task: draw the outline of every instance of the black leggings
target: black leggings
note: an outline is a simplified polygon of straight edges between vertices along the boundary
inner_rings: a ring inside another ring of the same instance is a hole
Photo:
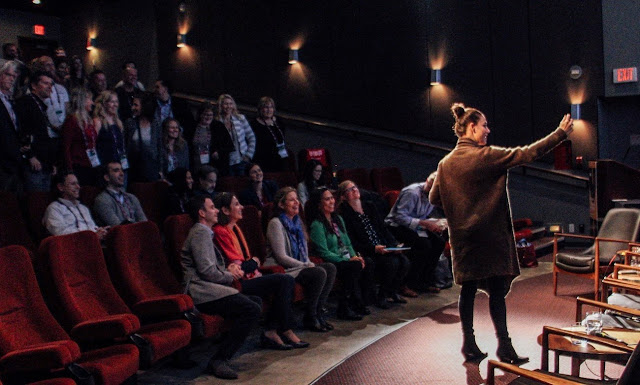
[[[301,269],[296,279],[304,288],[306,315],[313,318],[319,314],[321,308],[326,305],[326,302],[334,283],[336,276],[336,266],[330,263],[322,263],[313,267]]]
[[[247,280],[241,280],[243,294],[259,296],[264,300],[272,300],[271,306],[268,310],[265,316],[265,326],[266,330],[275,330],[282,332],[291,329],[292,325],[291,312],[292,299],[295,281],[292,276],[285,274],[267,274],[260,277]]]
[[[505,297],[508,291],[507,278],[503,277],[492,277],[485,280],[489,297],[489,306],[491,318],[496,332],[496,336],[500,339],[510,337],[507,329],[506,310]],[[478,286],[478,280],[463,282],[459,300],[459,311],[464,335],[473,335],[474,331],[473,326],[474,304],[475,296]]]

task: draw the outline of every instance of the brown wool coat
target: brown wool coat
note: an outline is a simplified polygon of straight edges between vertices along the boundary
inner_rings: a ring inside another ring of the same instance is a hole
[[[455,148],[441,160],[438,166],[437,175],[429,197],[431,203],[443,208],[448,222],[455,282],[459,284],[468,281],[501,276],[508,277],[508,283],[520,273],[516,251],[507,186],[507,172],[509,168],[530,162],[550,151],[566,137],[566,132],[557,128],[553,133],[530,145],[521,147],[507,148],[492,146],[481,146],[471,139],[465,138],[459,139]]]

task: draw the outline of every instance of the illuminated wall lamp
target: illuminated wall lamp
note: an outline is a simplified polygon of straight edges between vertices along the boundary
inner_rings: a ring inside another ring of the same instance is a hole
[[[299,54],[298,49],[290,49],[289,52],[289,58],[288,63],[290,64],[294,64],[298,63],[299,58]]]
[[[86,49],[90,51],[95,49],[96,47],[96,38],[88,38],[87,43]]]
[[[430,85],[437,85],[441,84],[441,70],[439,69],[433,69],[432,68],[431,73]]]
[[[187,45],[187,41],[186,34],[178,34],[177,37],[177,47],[182,48],[180,47],[184,47]]]
[[[575,120],[577,120],[581,119],[581,104],[571,104],[571,118]]]

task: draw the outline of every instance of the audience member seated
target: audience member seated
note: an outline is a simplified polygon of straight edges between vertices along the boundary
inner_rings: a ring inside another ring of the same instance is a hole
[[[240,192],[239,197],[241,204],[254,206],[260,209],[268,203],[273,202],[275,193],[278,189],[277,185],[274,181],[268,180],[264,180],[263,172],[259,164],[253,163],[248,170],[248,175],[250,180],[250,184],[248,188]]]
[[[22,165],[22,154],[28,150],[28,147],[22,145],[18,130],[18,122],[17,111],[14,107],[13,100],[13,93],[16,80],[19,75],[18,64],[10,60],[4,62],[0,68],[0,136],[2,139],[0,142],[0,190],[5,191],[17,192],[22,190],[22,177],[21,173]]]
[[[126,154],[123,123],[118,116],[118,98],[115,92],[111,91],[105,91],[95,100],[95,105],[93,119],[95,128],[98,134],[96,141],[96,149],[101,165],[105,165],[110,162],[120,162],[125,173],[129,168],[129,163]]]
[[[69,77],[68,81],[66,85],[69,90],[78,87],[86,87],[88,82],[83,63],[81,58],[77,55],[73,55],[70,60],[70,66]]]
[[[179,99],[173,99],[171,95],[172,91],[172,88],[169,82],[165,79],[159,79],[155,81],[154,89],[154,93],[156,104],[155,114],[154,119],[162,125],[168,117],[175,119],[182,124],[182,130],[188,130],[192,131],[195,124],[192,114],[186,102]]]
[[[241,229],[237,226],[237,222],[242,218],[242,207],[234,193],[223,192],[217,195],[214,204],[220,209],[218,223],[214,227],[214,241],[224,254],[229,271],[240,276],[241,292],[248,295],[256,295],[272,301],[265,318],[265,332],[261,336],[261,345],[265,348],[280,350],[288,350],[294,348],[307,348],[310,344],[300,340],[291,328],[293,323],[291,306],[295,281],[291,275],[277,273],[269,274],[263,276],[259,270],[260,260],[251,254]]]
[[[23,96],[16,101],[15,110],[18,120],[19,134],[20,138],[28,138],[23,144],[31,147],[22,155],[29,161],[24,169],[25,191],[43,191],[47,192],[51,190],[51,177],[54,166],[59,157],[58,150],[59,142],[57,138],[52,137],[44,100],[50,97],[53,84],[53,80],[46,72],[36,71],[30,75],[30,93]]]
[[[147,220],[139,201],[134,195],[124,191],[124,172],[119,162],[108,162],[104,168],[103,178],[107,182],[105,190],[100,193],[95,199],[94,204],[94,212],[98,223],[102,225],[113,226],[122,224],[139,222]]]
[[[230,326],[230,330],[223,335],[216,352],[210,360],[207,367],[208,371],[217,377],[225,379],[234,379],[238,377],[236,371],[229,366],[228,362],[240,348],[253,327],[257,326],[261,311],[261,301],[259,297],[243,294],[231,286],[234,279],[240,279],[244,273],[236,265],[228,270],[225,265],[224,257],[214,244],[212,227],[218,223],[218,210],[210,198],[203,196],[198,196],[189,201],[188,208],[189,214],[195,223],[191,229],[181,251],[181,263],[184,274],[184,280],[185,292],[192,296],[196,308],[202,313],[222,316]]]
[[[246,174],[246,170],[249,166],[255,152],[256,140],[255,135],[250,125],[245,116],[239,113],[235,101],[230,94],[221,94],[218,100],[218,114],[217,119],[224,124],[228,136],[231,140],[233,147],[228,154],[228,164],[229,170],[228,174],[232,176],[242,176]],[[226,158],[227,153],[223,157],[221,153],[221,158]]]
[[[163,175],[167,175],[174,170],[178,168],[184,168],[189,169],[189,147],[180,130],[180,123],[175,118],[166,118],[162,124],[162,155]]]
[[[296,281],[304,287],[305,312],[303,323],[306,328],[313,331],[322,332],[333,330],[333,325],[327,322],[322,309],[326,307],[326,302],[334,284],[336,273],[336,266],[330,263],[323,263],[316,265],[310,261],[308,252],[307,235],[304,224],[299,216],[300,206],[296,191],[293,187],[283,187],[275,193],[273,217],[269,222],[266,233],[268,248],[268,253],[277,263],[285,268],[286,273],[294,277]]]
[[[399,291],[410,266],[409,261],[400,251],[389,251],[386,247],[397,247],[401,246],[385,226],[376,209],[371,203],[361,200],[360,193],[357,185],[350,180],[346,180],[339,184],[338,194],[341,201],[339,208],[346,225],[347,232],[356,251],[375,262],[375,272],[381,285],[376,302],[377,306],[384,309],[389,307],[388,302],[397,303],[407,303],[404,299],[398,296]]]
[[[136,68],[125,64],[122,73],[122,84],[116,85],[115,90],[119,103],[118,113],[119,117],[124,122],[132,116],[133,97],[137,94],[142,92],[145,90],[138,87],[138,72]]]
[[[215,113],[215,106],[209,102],[205,102],[199,107],[198,114],[198,122],[193,132],[189,131],[185,131],[185,136],[190,144],[192,167],[194,170],[203,165],[212,165],[226,170],[228,167],[228,154],[233,148],[233,143],[222,123],[214,119]]]
[[[282,121],[275,116],[275,101],[266,95],[259,100],[258,107],[258,115],[251,123],[256,139],[256,149],[253,161],[261,165],[265,172],[278,172],[288,170],[288,155],[284,138],[285,127]]]
[[[210,165],[202,165],[198,170],[196,174],[198,181],[198,188],[194,189],[194,195],[197,196],[202,195],[210,197],[213,201],[217,193],[215,190],[218,176],[218,170]]]
[[[126,121],[125,128],[125,134],[127,146],[127,155],[130,166],[129,173],[129,180],[132,182],[152,182],[162,178],[162,173],[164,156],[161,123],[154,119],[155,105],[153,98],[150,94],[138,94],[133,98],[132,105],[132,117]]]
[[[70,172],[57,174],[55,178],[56,185],[61,197],[49,204],[45,212],[42,222],[50,234],[55,235],[63,235],[88,230],[95,232],[100,240],[104,239],[109,227],[99,227],[95,224],[88,208],[79,202],[80,192],[80,185],[76,176]]]
[[[323,184],[321,180],[323,170],[323,166],[319,160],[311,159],[305,163],[302,181],[298,184],[297,189],[298,196],[301,203],[304,206],[309,199],[310,193],[317,188],[322,186]]]
[[[337,275],[342,285],[337,314],[338,318],[348,320],[361,320],[363,315],[371,314],[363,302],[360,276],[365,268],[370,268],[365,265],[365,260],[356,253],[347,234],[343,219],[335,213],[335,199],[331,191],[325,186],[312,191],[310,199],[305,207],[305,214],[310,230],[310,236],[311,254],[321,258],[336,265],[337,269]]]
[[[96,149],[96,145],[98,133],[95,128],[94,122],[90,115],[94,105],[92,98],[91,92],[83,88],[74,88],[71,93],[71,104],[69,113],[65,122],[62,128],[62,135],[64,162],[65,169],[74,172],[78,179],[81,185],[98,186],[100,174],[100,161]]]
[[[408,252],[411,264],[407,277],[407,285],[409,290],[403,289],[403,293],[411,297],[415,296],[415,291],[436,293],[441,290],[433,285],[433,274],[445,244],[443,233],[447,228],[447,224],[437,208],[430,203],[428,197],[435,178],[435,171],[422,183],[415,183],[403,188],[396,202],[387,216],[385,222],[396,239],[412,249]]]
[[[94,100],[103,92],[108,89],[108,85],[106,75],[102,70],[96,69],[90,73],[89,78],[89,88],[93,94]]]
[[[193,189],[193,180],[191,172],[185,168],[179,167],[167,174],[167,179],[170,184],[168,195],[168,215],[174,215],[186,213],[188,201],[194,196]]]

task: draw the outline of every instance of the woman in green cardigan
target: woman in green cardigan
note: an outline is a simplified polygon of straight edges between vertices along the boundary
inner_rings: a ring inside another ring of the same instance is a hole
[[[356,254],[348,237],[343,219],[335,213],[335,199],[331,191],[324,186],[313,191],[305,209],[307,222],[310,230],[310,244],[311,254],[319,257],[328,262],[335,264],[337,269],[337,276],[342,284],[342,288],[337,315],[339,319],[354,320],[361,320],[363,316],[371,313],[364,305],[362,299],[362,292],[359,281],[361,273],[365,266],[365,262],[363,258]]]

